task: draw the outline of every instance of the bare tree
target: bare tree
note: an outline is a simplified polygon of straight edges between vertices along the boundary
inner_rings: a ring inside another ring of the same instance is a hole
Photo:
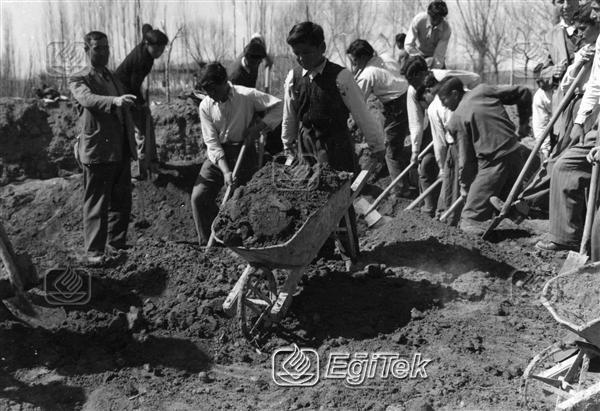
[[[476,72],[480,74],[484,73],[486,66],[486,59],[489,55],[493,36],[493,27],[496,22],[496,18],[498,14],[499,4],[499,0],[459,0],[457,4],[463,28],[463,39],[464,45],[473,63],[473,67]]]
[[[167,54],[166,67],[166,91],[167,103],[170,103],[170,97],[171,99],[170,90],[170,82],[171,60],[171,56],[173,49],[173,45],[176,39],[179,38],[184,30],[184,26],[182,25],[178,27],[178,28],[175,34],[170,41]]]

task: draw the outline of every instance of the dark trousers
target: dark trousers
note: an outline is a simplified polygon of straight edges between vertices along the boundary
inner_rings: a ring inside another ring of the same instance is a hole
[[[121,162],[84,165],[84,193],[83,216],[85,248],[88,253],[99,254],[104,252],[107,240],[110,245],[116,248],[124,248],[126,244],[126,238],[132,204],[132,192],[130,168],[130,159]]]
[[[585,158],[593,146],[578,145],[567,149],[557,161],[553,169],[550,187],[550,235],[553,242],[570,246],[578,246],[581,239],[585,219],[586,207],[586,193],[589,187],[592,166]]]
[[[406,93],[396,99],[384,104],[384,125],[386,150],[385,157],[387,167],[391,180],[395,179],[408,164],[404,158],[403,154],[405,137],[409,132],[408,118],[406,108]],[[393,189],[397,192],[402,191],[402,187],[408,185],[408,179],[407,177]]]
[[[479,160],[477,174],[470,186],[461,217],[462,221],[466,223],[481,222],[490,219],[493,215],[493,208],[489,202],[490,197],[495,196],[505,199],[508,195],[522,168],[526,160],[528,150],[521,146],[519,148],[511,152],[500,159],[493,161],[489,161]]]
[[[460,196],[460,187],[458,178],[458,174],[456,171],[456,165],[458,161],[458,155],[456,145],[453,144],[448,146],[444,166],[444,170],[441,189],[437,207],[437,214],[441,216]],[[451,225],[457,225],[460,218],[461,208],[459,208],[450,215],[446,220],[447,223]]]
[[[322,139],[315,137],[320,134],[302,126],[299,135],[299,143],[304,154],[308,154],[313,158],[320,162],[328,162],[333,169],[340,171],[346,171],[356,173],[358,169],[358,163],[351,138],[350,134],[345,132]],[[360,252],[357,231],[356,216],[352,204],[348,209],[349,218],[354,238],[354,243],[356,246],[357,257]],[[338,244],[341,254],[344,259],[351,259],[349,239],[347,235],[342,235],[338,237]],[[342,218],[339,225],[340,228],[346,228],[346,223],[345,218]],[[327,249],[334,238],[330,238],[324,247]]]
[[[420,191],[421,193],[428,189],[438,178],[439,170],[433,149],[423,156],[418,166],[419,184]],[[432,216],[434,215],[437,205],[440,189],[436,189],[428,196],[424,200],[424,204],[421,209],[421,211]],[[425,148],[432,141],[431,130],[428,126],[423,134],[422,147]]]
[[[567,106],[554,127],[558,134],[556,142],[552,146],[552,151],[550,157],[542,166],[533,179],[519,196],[520,199],[524,200],[531,206],[545,210],[549,210],[550,180],[554,165],[563,152],[573,145],[570,136],[574,120],[573,116],[577,113],[581,100],[581,96],[575,96]],[[551,136],[546,138],[553,138]]]
[[[224,183],[223,175],[219,167],[207,159],[203,164],[192,191],[191,202],[193,216],[200,244],[206,244],[210,237],[212,224],[219,210],[216,201],[218,195]],[[248,145],[238,173],[237,179],[238,185],[243,185],[249,181],[256,170],[256,154],[254,148],[250,145]],[[241,147],[241,145],[223,145],[226,160],[230,170],[233,172]]]

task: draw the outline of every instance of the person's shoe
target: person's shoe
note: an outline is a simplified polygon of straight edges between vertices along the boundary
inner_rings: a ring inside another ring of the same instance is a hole
[[[465,233],[474,235],[475,236],[480,236],[484,234],[485,230],[483,224],[479,224],[471,222],[461,221],[459,226],[461,231],[465,232]]]
[[[81,262],[88,266],[93,267],[99,267],[103,266],[106,262],[105,254],[88,253],[82,260]]]
[[[529,212],[529,207],[525,201],[521,200],[518,200],[510,206],[507,216],[507,218],[511,219],[515,224],[519,224],[528,216]],[[492,196],[489,200],[490,204],[500,213],[504,207],[505,202],[496,196]]]
[[[543,251],[551,251],[555,252],[560,251],[577,251],[577,247],[556,243],[552,241],[546,240],[539,240],[535,245],[536,248]]]

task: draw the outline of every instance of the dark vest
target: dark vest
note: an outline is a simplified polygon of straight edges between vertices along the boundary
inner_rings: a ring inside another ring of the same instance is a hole
[[[336,79],[343,67],[327,61],[322,73],[317,75],[311,82],[308,76],[302,76],[302,67],[296,67],[293,72],[292,90],[294,97],[292,101],[299,123],[299,138],[304,152],[325,151],[329,163],[334,169],[346,171],[356,171],[357,167],[352,137],[347,126],[349,111],[342,99],[338,89]]]
[[[256,85],[258,77],[258,70],[249,72],[243,67],[242,62],[242,58],[238,58],[235,62],[230,74],[229,78],[233,85],[239,85],[251,88],[256,88]]]

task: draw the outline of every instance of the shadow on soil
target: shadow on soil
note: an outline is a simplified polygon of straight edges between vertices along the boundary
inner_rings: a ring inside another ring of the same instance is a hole
[[[379,334],[390,334],[411,322],[411,310],[423,311],[442,306],[449,301],[463,297],[454,289],[441,283],[433,283],[426,279],[416,281],[383,272],[372,274],[363,271],[352,275],[344,272],[337,272],[313,276],[305,280],[301,293],[294,298],[289,314],[290,318],[284,321],[277,333],[280,337],[297,343],[320,344],[326,339],[340,337],[357,340],[373,338]],[[515,270],[511,265],[482,256],[478,251],[440,243],[434,238],[420,241],[400,242],[382,246],[362,254],[362,260],[368,263],[385,264],[389,268],[412,268],[431,273],[444,273],[444,282],[450,282],[464,274],[474,271],[488,272],[492,277],[508,279]]]
[[[362,259],[368,263],[382,263],[390,267],[409,267],[428,272],[435,273],[441,272],[450,274],[455,278],[470,271],[479,271],[488,272],[491,276],[503,279],[507,279],[514,272],[515,268],[506,263],[483,256],[477,249],[469,249],[462,246],[440,243],[434,236],[424,240],[399,242],[380,246],[370,251],[362,253]]]
[[[293,338],[294,330],[303,329],[307,331],[308,340],[312,343],[320,344],[324,339],[340,337],[359,340],[371,338],[379,334],[391,333],[407,324],[411,319],[411,310],[415,308],[421,311],[430,309],[457,298],[459,294],[449,287],[437,284],[433,284],[426,280],[414,281],[396,277],[385,276],[377,278],[372,278],[362,274],[351,275],[347,273],[334,272],[322,277],[315,276],[305,281],[303,291],[294,299],[289,313],[296,320],[286,321],[279,334],[284,339]]]
[[[85,402],[86,398],[84,389],[80,387],[66,385],[59,382],[54,382],[47,384],[28,385],[16,379],[0,370],[0,386],[5,388],[0,393],[0,398],[4,398],[19,403],[26,402],[46,410],[54,410],[73,409]]]

